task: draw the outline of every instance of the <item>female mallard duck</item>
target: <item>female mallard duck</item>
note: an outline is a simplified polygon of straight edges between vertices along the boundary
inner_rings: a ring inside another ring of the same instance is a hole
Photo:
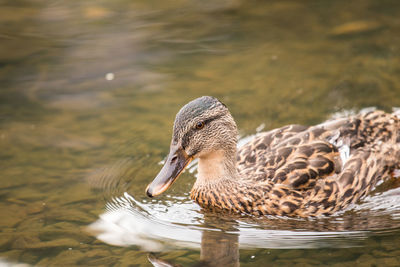
[[[291,125],[260,134],[237,151],[237,126],[226,106],[215,98],[206,96],[196,99],[185,105],[178,113],[175,120],[169,154],[162,169],[154,180],[146,189],[147,195],[151,197],[161,194],[173,183],[192,159],[198,158],[198,176],[191,192],[191,198],[204,208],[224,210],[231,212],[258,215],[268,214],[306,217],[331,214],[355,202],[370,192],[379,180],[389,176],[400,164],[400,121],[397,115],[374,111],[352,117],[329,121],[313,127],[306,127],[298,125]]]

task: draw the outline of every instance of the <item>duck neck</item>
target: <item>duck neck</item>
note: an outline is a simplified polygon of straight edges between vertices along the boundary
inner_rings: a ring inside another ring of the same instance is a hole
[[[225,153],[222,151],[217,151],[199,158],[198,171],[198,177],[191,191],[191,198],[197,202],[201,207],[234,212],[251,212],[252,199],[247,197],[241,199],[240,203],[238,203],[238,197],[242,189],[245,192],[249,190],[249,185],[242,182],[239,178],[239,173],[236,168],[236,149],[235,152]]]
[[[230,151],[218,150],[199,157],[198,170],[198,176],[196,182],[197,185],[212,184],[217,183],[221,181],[232,180],[238,180],[238,173],[236,167],[236,148],[234,151]]]

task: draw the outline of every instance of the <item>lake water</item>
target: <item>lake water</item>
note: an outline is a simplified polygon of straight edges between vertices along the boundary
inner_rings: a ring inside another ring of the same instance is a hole
[[[195,179],[195,164],[163,195],[154,199],[146,198],[144,190],[161,168],[160,163],[168,152],[173,120],[181,106],[200,95],[213,95],[223,101],[229,108],[237,122],[242,140],[256,133],[291,123],[313,125],[335,116],[351,114],[364,108],[375,107],[389,111],[400,104],[400,1],[245,1],[237,0],[203,1],[184,0],[176,1],[93,1],[4,1],[0,4],[0,266],[19,264],[43,266],[297,266],[321,265],[344,266],[400,266],[400,181],[392,180],[382,184],[368,197],[341,213],[318,219],[301,219],[269,216],[264,218],[235,217],[215,214],[202,210],[190,200],[188,193]]]

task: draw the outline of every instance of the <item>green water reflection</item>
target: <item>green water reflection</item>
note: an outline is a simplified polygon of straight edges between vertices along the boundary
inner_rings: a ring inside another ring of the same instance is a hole
[[[100,1],[4,1],[0,3],[0,258],[10,262],[20,262],[42,266],[67,265],[148,266],[147,252],[136,246],[126,247],[110,246],[94,238],[85,231],[85,227],[98,219],[108,201],[126,191],[140,201],[145,201],[144,188],[159,170],[159,163],[167,153],[174,115],[184,103],[201,95],[214,95],[227,104],[236,120],[242,135],[253,134],[261,123],[268,129],[290,123],[311,124],[321,122],[335,113],[373,106],[387,110],[400,104],[400,1],[259,1],[224,0],[218,1]],[[257,266],[265,264],[290,265],[355,264],[400,265],[399,233],[396,227],[387,234],[371,235],[357,247],[320,249],[241,249],[238,258],[242,266]],[[199,249],[173,249],[156,255],[162,259],[187,266],[196,264],[200,257]],[[186,172],[167,194],[184,197],[194,179],[194,175]],[[160,204],[170,201],[168,195],[155,200]],[[391,218],[387,223],[388,229],[399,218]]]

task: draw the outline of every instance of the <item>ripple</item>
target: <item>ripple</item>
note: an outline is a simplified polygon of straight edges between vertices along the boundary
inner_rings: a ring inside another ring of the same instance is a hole
[[[200,248],[205,232],[214,232],[214,236],[236,236],[240,248],[278,248],[283,249],[296,248],[347,247],[362,246],[364,241],[372,235],[390,234],[400,229],[400,188],[396,188],[383,193],[377,193],[368,197],[362,202],[335,216],[309,219],[291,218],[279,216],[267,216],[260,218],[211,213],[202,210],[187,197],[170,197],[162,203],[158,201],[145,203],[137,201],[134,197],[125,192],[122,196],[114,198],[106,204],[106,210],[99,219],[88,227],[89,231],[99,239],[106,243],[119,246],[138,246],[147,251],[163,251],[174,248]]]

